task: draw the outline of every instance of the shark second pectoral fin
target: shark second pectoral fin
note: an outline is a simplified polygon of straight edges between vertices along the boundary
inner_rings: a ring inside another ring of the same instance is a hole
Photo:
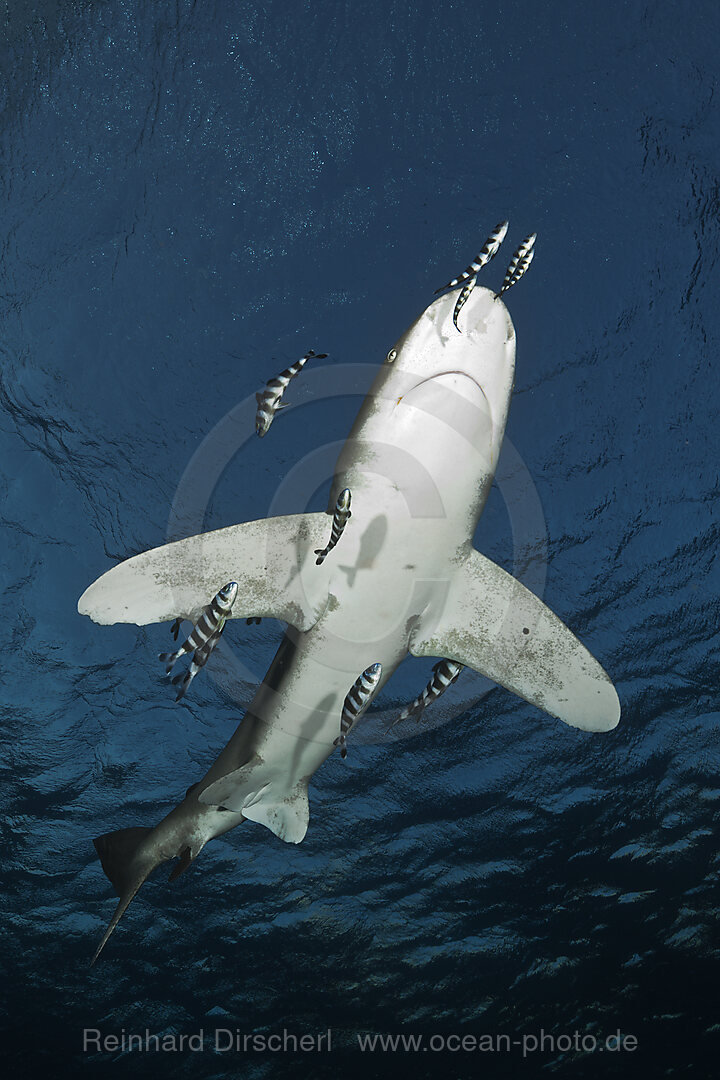
[[[233,606],[232,618],[264,615],[287,621],[302,631],[312,627],[327,603],[326,578],[315,570],[313,551],[324,539],[327,527],[327,515],[309,513],[254,521],[195,536],[144,552],[112,568],[90,585],[78,602],[78,610],[100,624],[129,623],[140,625],[173,620],[180,614],[195,621],[218,589],[230,580],[238,583],[237,599]],[[313,574],[305,573],[304,565],[312,566]]]
[[[616,691],[606,672],[562,621],[536,596],[490,560],[473,550],[459,568],[451,584],[443,610],[438,612],[428,611],[421,620],[410,643],[410,652],[416,656],[446,656],[472,668],[569,725],[591,731],[605,731],[616,727],[620,717],[620,706]]]

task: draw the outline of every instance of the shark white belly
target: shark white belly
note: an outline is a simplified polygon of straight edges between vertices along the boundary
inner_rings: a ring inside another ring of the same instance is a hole
[[[239,525],[149,551],[108,571],[83,594],[78,609],[99,622],[155,622],[195,616],[224,582],[233,579],[240,585],[232,617],[271,616],[288,622],[286,636],[242,723],[205,777],[190,789],[184,801],[154,829],[122,830],[95,841],[105,869],[121,899],[99,951],[142,882],[159,862],[180,856],[179,872],[194,859],[207,841],[248,818],[262,823],[286,841],[301,842],[309,825],[307,782],[335,748],[344,698],[361,671],[380,662],[383,686],[407,654],[444,657],[472,667],[568,724],[589,730],[610,730],[621,715],[617,695],[606,673],[568,629],[539,599],[471,547],[473,534],[489,492],[504,433],[514,374],[515,335],[507,309],[488,289],[475,288],[463,309],[463,334],[452,323],[458,290],[435,300],[391,351],[359,413],[338,461],[330,499],[330,514],[342,489],[352,491],[352,514],[336,547],[318,567],[313,553],[328,540],[330,515],[306,514]]]

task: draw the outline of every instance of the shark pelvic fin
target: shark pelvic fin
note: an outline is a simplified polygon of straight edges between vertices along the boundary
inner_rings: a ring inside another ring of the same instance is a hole
[[[277,789],[281,786],[269,779],[263,782],[262,767],[246,765],[222,777],[203,790],[199,796],[199,801],[206,804],[223,806],[227,810],[242,814],[244,818],[263,824],[281,839],[289,843],[299,844],[304,838],[309,824],[309,807],[307,781],[300,781],[290,791]]]
[[[267,801],[263,799],[244,809],[243,816],[264,825],[286,843],[300,844],[305,837],[309,824],[309,803],[306,783],[301,783],[286,797],[274,802],[271,795]]]

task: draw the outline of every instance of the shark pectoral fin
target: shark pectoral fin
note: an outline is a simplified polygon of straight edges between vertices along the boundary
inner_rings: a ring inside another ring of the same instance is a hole
[[[100,624],[133,623],[140,625],[173,620],[180,614],[194,621],[222,585],[233,579],[239,586],[231,617],[266,616],[282,619],[303,631],[311,628],[327,604],[327,577],[315,570],[314,549],[325,540],[328,516],[321,512],[257,520],[181,540],[139,554],[110,569],[85,590],[78,603],[78,611]]]
[[[220,805],[233,812],[240,813],[246,818],[264,825],[285,842],[298,844],[303,840],[309,824],[309,805],[306,781],[300,781],[288,792],[278,792],[279,783],[268,781],[261,784],[257,772],[253,776],[252,767],[245,766],[222,777],[203,790],[198,797],[200,802],[212,805]]]
[[[412,655],[449,657],[472,668],[569,725],[588,731],[605,731],[614,728],[620,719],[620,705],[616,691],[606,672],[561,620],[536,596],[498,566],[474,550],[463,563],[451,583],[444,609],[439,613],[430,610],[423,616],[410,642]]]

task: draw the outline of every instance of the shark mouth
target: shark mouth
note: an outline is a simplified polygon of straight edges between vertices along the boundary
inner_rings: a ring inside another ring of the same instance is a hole
[[[493,421],[489,402],[482,387],[475,378],[466,372],[452,370],[433,375],[418,382],[399,399],[397,405],[411,406],[426,412],[463,431],[469,435],[472,429],[472,441],[481,436],[492,437]]]

